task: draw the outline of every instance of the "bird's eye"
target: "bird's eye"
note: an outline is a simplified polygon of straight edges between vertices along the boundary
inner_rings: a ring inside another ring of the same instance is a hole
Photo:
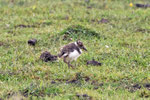
[[[82,44],[78,44],[81,46],[82,46]]]
[[[78,44],[82,46],[83,45],[81,42]]]

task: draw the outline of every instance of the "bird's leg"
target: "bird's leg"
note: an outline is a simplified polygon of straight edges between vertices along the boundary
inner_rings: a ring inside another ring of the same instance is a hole
[[[75,66],[71,64],[70,63],[71,62],[73,61],[71,59],[69,62],[70,66],[73,68],[77,67],[76,66],[75,64]]]
[[[75,62],[75,66],[78,66],[77,63],[78,62]]]
[[[74,66],[70,64],[70,61],[68,61],[67,63],[66,58],[65,56],[63,60],[66,64],[68,64],[69,69],[71,65],[72,69]]]
[[[78,65],[76,61],[77,61],[77,57],[75,60],[74,58],[75,63],[75,67],[76,66]]]
[[[71,66],[73,69],[74,67],[71,63],[70,65],[70,60],[68,63],[69,68]]]

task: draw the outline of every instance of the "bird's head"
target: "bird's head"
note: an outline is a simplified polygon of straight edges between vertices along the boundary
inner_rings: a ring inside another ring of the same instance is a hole
[[[87,50],[84,45],[80,40],[77,40],[76,42],[79,48],[84,50],[87,51]]]

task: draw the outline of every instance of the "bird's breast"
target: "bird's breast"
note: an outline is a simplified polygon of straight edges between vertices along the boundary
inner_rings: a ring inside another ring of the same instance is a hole
[[[76,50],[72,51],[74,52],[70,52],[69,57],[70,58],[73,60],[75,59],[76,60],[81,54]],[[81,50],[81,52],[82,52],[82,51]]]

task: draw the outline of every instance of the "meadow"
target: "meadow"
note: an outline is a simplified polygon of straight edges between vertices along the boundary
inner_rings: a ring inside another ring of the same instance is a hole
[[[150,2],[149,0],[0,0],[0,100],[67,100],[142,100],[146,100],[150,99],[150,8],[139,8],[135,7],[135,3],[140,3],[145,4]],[[76,62],[71,62],[76,65],[76,69],[69,68],[60,58],[58,61],[50,62],[43,62],[40,58],[41,53],[48,50],[52,54],[57,55],[63,45],[76,41],[76,40],[80,39],[84,44],[88,51],[83,53]],[[93,59],[100,62],[102,62],[102,66],[97,66],[87,65],[86,62]],[[35,46],[31,46],[26,42],[30,39],[37,39],[37,43]]]

